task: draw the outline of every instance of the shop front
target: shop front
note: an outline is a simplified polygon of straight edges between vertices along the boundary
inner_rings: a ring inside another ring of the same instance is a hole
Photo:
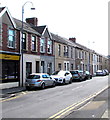
[[[17,82],[19,86],[20,78],[20,54],[16,54],[8,53],[9,54],[5,53],[1,53],[0,56],[0,67],[2,70],[1,69],[0,81],[2,82],[0,82],[2,85],[6,83],[10,83],[10,84],[14,82],[14,83]]]

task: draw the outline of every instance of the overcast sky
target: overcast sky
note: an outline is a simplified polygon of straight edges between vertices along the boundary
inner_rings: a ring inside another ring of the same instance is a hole
[[[59,35],[66,38],[72,37],[76,37],[76,41],[79,43],[88,47],[95,50],[97,52],[104,55],[108,55],[108,1],[110,0],[28,0],[32,2],[33,2],[34,6],[37,9],[33,11],[29,9],[32,5],[29,3],[25,4],[24,11],[24,18],[33,17],[37,17],[38,19],[38,25],[47,25],[49,29],[49,31]],[[0,0],[0,6],[7,6],[11,14],[11,16],[21,20],[22,10],[22,6],[27,0]]]

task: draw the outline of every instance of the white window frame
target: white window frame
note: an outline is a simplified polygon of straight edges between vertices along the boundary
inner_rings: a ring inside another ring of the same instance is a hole
[[[40,51],[41,53],[45,53],[45,38],[40,38]]]
[[[31,37],[32,46],[31,49],[32,51],[36,51],[36,37],[37,36],[33,35]],[[34,45],[34,49],[33,50],[33,45]],[[33,44],[33,43],[34,43],[34,44]]]
[[[15,48],[15,30],[10,28],[8,29],[8,46],[9,48]],[[12,32],[12,34],[9,33]],[[13,39],[11,40],[11,39]],[[11,42],[13,42],[11,43]],[[11,45],[12,44],[12,45]]]
[[[52,42],[49,38],[47,41],[47,52],[48,54],[52,54]],[[48,50],[49,50],[49,51],[48,52]]]

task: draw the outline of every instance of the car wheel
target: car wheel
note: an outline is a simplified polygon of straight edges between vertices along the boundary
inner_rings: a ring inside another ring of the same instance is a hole
[[[26,90],[30,90],[31,88],[28,86],[26,86]]]
[[[45,87],[45,83],[42,83],[41,88],[44,89]]]
[[[70,85],[72,82],[72,77],[69,82]]]
[[[63,79],[63,84],[65,84],[65,79]]]
[[[55,87],[56,83],[54,81],[52,86]]]
[[[81,83],[82,79],[81,76],[79,80],[80,80]]]

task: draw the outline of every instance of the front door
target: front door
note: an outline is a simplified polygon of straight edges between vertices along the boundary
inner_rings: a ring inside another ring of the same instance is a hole
[[[30,62],[26,62],[26,79],[29,75],[30,74],[32,73],[32,63]]]
[[[39,73],[39,61],[36,61],[36,73]]]

